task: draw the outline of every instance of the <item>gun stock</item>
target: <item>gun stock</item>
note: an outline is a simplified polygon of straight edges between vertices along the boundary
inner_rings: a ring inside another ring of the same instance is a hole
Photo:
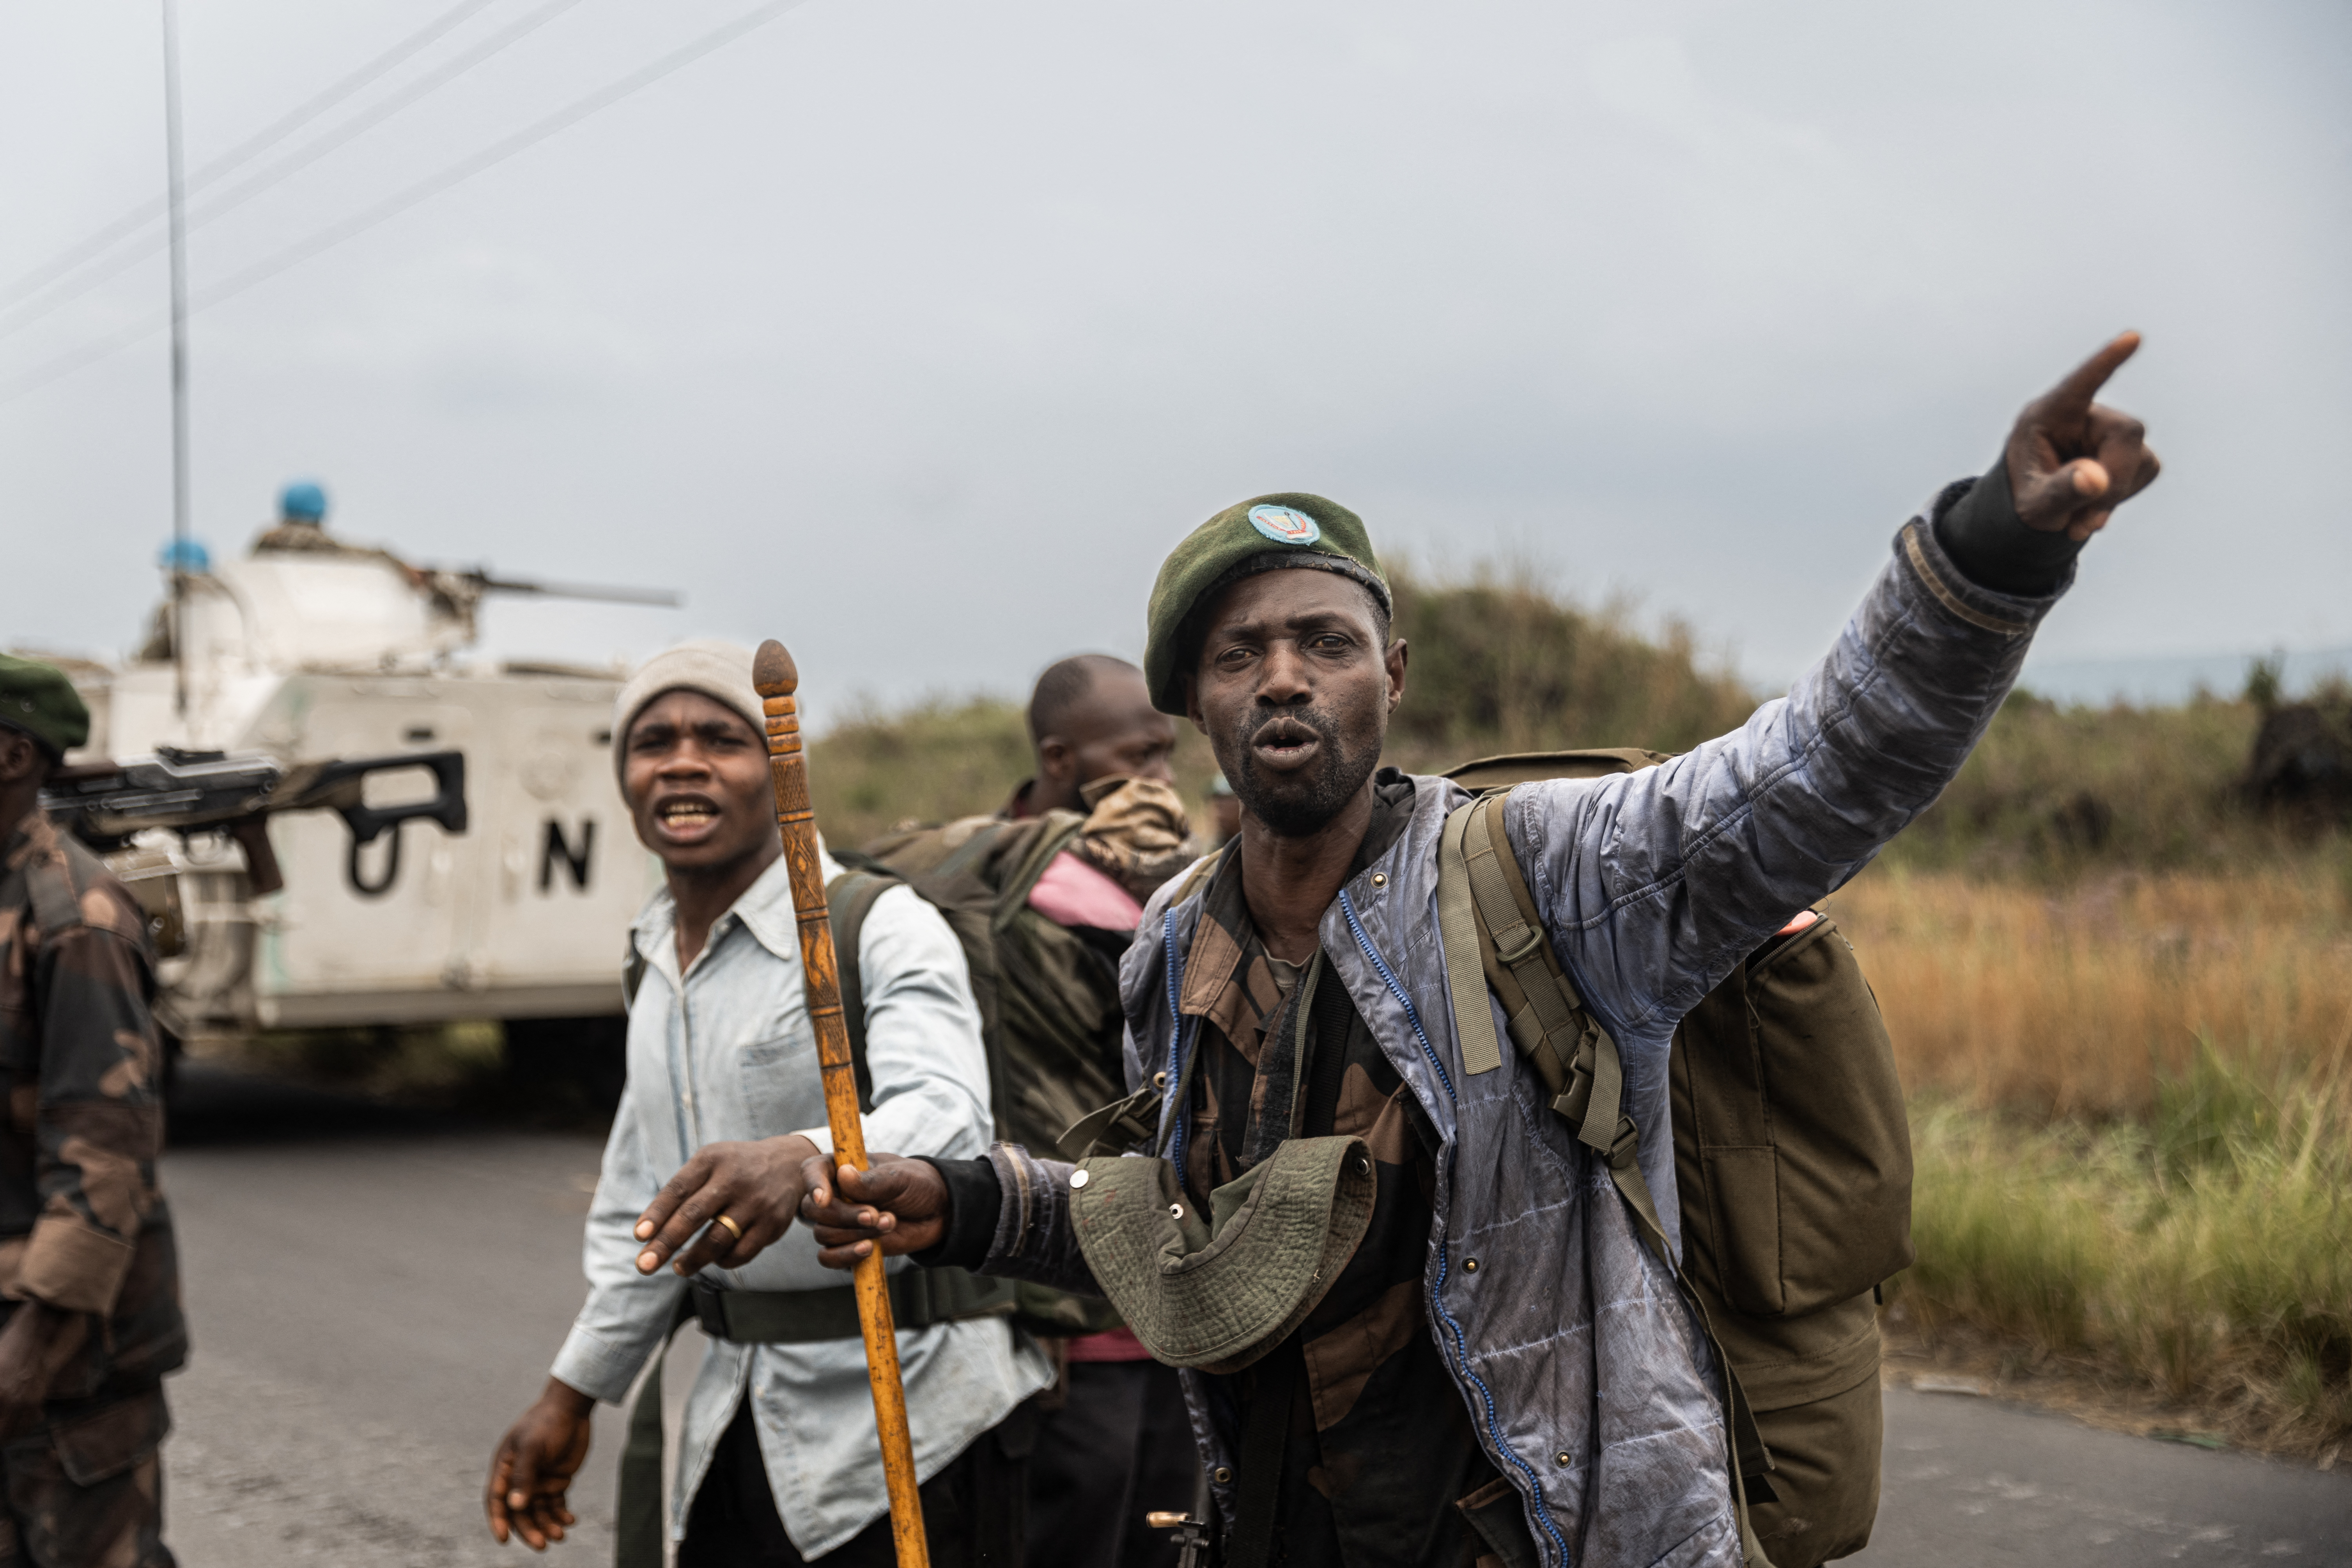
[[[331,809],[342,818],[357,848],[410,819],[432,820],[452,834],[463,834],[468,826],[464,754],[450,751],[306,763],[287,769],[267,756],[165,750],[152,758],[81,765],[54,772],[41,795],[41,806],[82,840],[101,850],[114,848],[148,828],[225,833],[244,853],[252,892],[262,895],[282,889],[284,877],[268,833],[268,817],[285,811]],[[436,786],[430,798],[387,806],[370,805],[364,799],[364,780],[373,774],[417,768],[431,772]]]

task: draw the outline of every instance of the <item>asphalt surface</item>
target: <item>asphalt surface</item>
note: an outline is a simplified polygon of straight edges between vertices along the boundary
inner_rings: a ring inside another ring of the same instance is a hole
[[[503,1131],[491,1122],[382,1108],[196,1067],[186,1083],[163,1175],[177,1221],[195,1351],[189,1368],[169,1384],[177,1428],[165,1451],[169,1541],[188,1568],[256,1568],[329,1563],[362,1568],[524,1563],[529,1552],[489,1541],[479,1503],[488,1457],[498,1436],[534,1395],[580,1299],[579,1233],[601,1146],[589,1135]],[[1989,1400],[1890,1390],[1884,1503],[1867,1568],[1982,1568],[1988,1564],[2269,1563],[2352,1568],[2352,1475],[2120,1436]],[[621,1421],[607,1408],[575,1496],[583,1526],[549,1561],[601,1567],[611,1561],[612,1485]],[[676,1402],[695,1351],[682,1342],[667,1384]]]
[[[1869,1568],[1984,1568],[1992,1564],[2061,1564],[2067,1568],[2104,1568],[2161,1563],[2189,1565],[2272,1564],[2335,1568],[2352,1565],[2352,1476],[2289,1463],[2093,1429],[2071,1418],[1972,1397],[1891,1389],[1885,1394],[1886,1428],[1880,1515],[1870,1549],[1846,1562]]]

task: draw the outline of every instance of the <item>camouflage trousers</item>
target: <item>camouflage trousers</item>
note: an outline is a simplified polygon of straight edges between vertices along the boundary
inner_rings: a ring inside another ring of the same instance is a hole
[[[5,1508],[0,1508],[0,1568],[175,1568],[175,1560],[162,1540],[162,1474],[159,1447],[170,1422],[161,1390],[58,1414],[41,1427],[0,1446],[0,1485],[5,1485]]]

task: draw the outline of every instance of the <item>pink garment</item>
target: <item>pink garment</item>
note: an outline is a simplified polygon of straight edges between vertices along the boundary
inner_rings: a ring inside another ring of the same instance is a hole
[[[1057,854],[1036,881],[1028,897],[1029,905],[1057,924],[1066,927],[1087,927],[1112,931],[1133,931],[1141,921],[1142,906],[1113,879],[1066,850]]]
[[[1066,1360],[1071,1363],[1127,1363],[1154,1359],[1128,1327],[1123,1326],[1104,1332],[1076,1337],[1067,1342]]]

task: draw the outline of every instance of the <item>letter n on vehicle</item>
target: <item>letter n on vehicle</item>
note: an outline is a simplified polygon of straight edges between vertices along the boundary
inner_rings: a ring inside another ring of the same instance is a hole
[[[541,863],[538,879],[538,890],[543,894],[552,891],[559,862],[567,868],[575,889],[585,892],[588,887],[596,826],[593,817],[583,821],[578,849],[572,847],[559,819],[550,818],[546,825]]]

